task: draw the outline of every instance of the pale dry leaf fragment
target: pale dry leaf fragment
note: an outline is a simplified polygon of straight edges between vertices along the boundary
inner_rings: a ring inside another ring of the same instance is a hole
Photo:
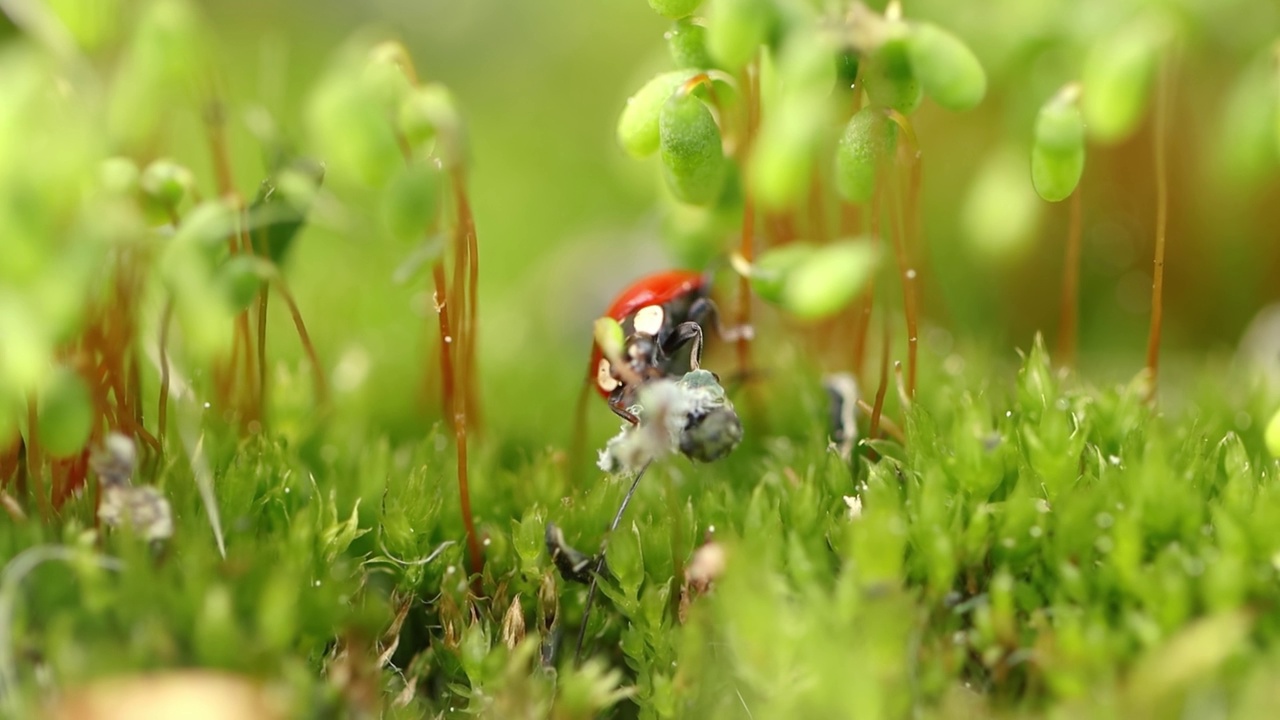
[[[140,486],[108,484],[103,487],[98,516],[103,523],[111,527],[129,526],[139,535],[149,541],[165,540],[172,537],[174,531],[171,508],[168,501],[159,490],[151,486]]]
[[[154,720],[177,718],[188,720],[283,720],[287,715],[284,699],[266,687],[249,679],[226,673],[198,670],[190,670],[109,679],[73,690],[51,707],[46,717],[50,720]]]
[[[855,520],[861,517],[863,510],[863,504],[861,498],[857,496],[844,496],[843,499],[847,507],[846,517],[850,520]]]
[[[501,629],[501,638],[508,649],[513,650],[524,640],[526,633],[526,625],[520,598],[518,593],[513,599],[503,619]]]

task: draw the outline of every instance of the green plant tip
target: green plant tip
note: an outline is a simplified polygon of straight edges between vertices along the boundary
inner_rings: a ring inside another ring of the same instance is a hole
[[[924,91],[941,106],[949,110],[962,111],[976,107],[985,96],[987,85],[986,74],[978,59],[966,44],[950,32],[929,23],[912,24],[908,41],[908,49],[912,68]]]
[[[644,158],[658,151],[660,143],[659,119],[663,106],[676,90],[698,73],[694,70],[679,70],[663,73],[653,78],[627,100],[617,126],[617,136],[619,143],[628,154],[636,158]]]
[[[695,205],[706,205],[719,197],[724,181],[727,163],[723,152],[720,131],[708,107],[699,99],[691,94],[676,93],[663,105],[659,118],[660,155],[667,186],[678,201]]]
[[[659,14],[669,18],[676,19],[685,17],[695,12],[703,0],[648,0],[649,6]]]
[[[66,457],[81,451],[88,441],[94,423],[94,405],[90,388],[85,380],[69,367],[59,366],[52,374],[39,396],[37,422],[40,444],[46,452],[55,457]]]
[[[399,110],[398,121],[400,131],[407,142],[414,148],[424,147],[436,139],[437,133],[456,134],[461,130],[462,122],[457,103],[451,91],[440,83],[430,83],[412,89],[405,95]]]
[[[1082,74],[1082,81],[1085,89],[1081,105],[1088,132],[1093,139],[1103,143],[1115,143],[1127,138],[1138,127],[1147,104],[1165,36],[1159,28],[1145,21],[1126,27],[1096,44],[1087,56]]]
[[[819,248],[789,272],[781,296],[781,306],[796,317],[811,320],[830,316],[847,306],[866,286],[878,266],[880,254],[875,244],[869,239],[839,241]]]
[[[188,169],[170,160],[162,159],[150,163],[142,173],[138,184],[147,200],[166,210],[176,209],[194,183],[193,175]]]
[[[706,43],[706,28],[689,18],[681,18],[665,35],[669,51],[675,65],[682,69],[704,70],[712,68],[714,64],[707,50]]]
[[[750,62],[762,44],[767,41],[777,21],[775,4],[767,0],[710,0],[707,11],[707,47],[712,58],[722,67],[736,71]]]
[[[745,270],[753,290],[761,299],[774,304],[780,304],[783,300],[783,294],[791,273],[810,259],[817,250],[816,246],[807,242],[793,242],[781,246],[769,249],[759,256],[754,264],[740,268],[735,264],[735,269]]]
[[[230,307],[237,312],[249,307],[262,288],[264,279],[262,261],[254,256],[238,253],[228,258],[217,271],[216,281],[221,288]]]
[[[601,317],[594,321],[593,328],[593,334],[595,342],[605,357],[615,364],[620,361],[625,343],[625,335],[621,325],[617,320],[609,317]]]
[[[1280,410],[1279,408],[1268,423],[1265,433],[1265,440],[1266,446],[1271,455],[1276,458],[1280,458]]]
[[[867,106],[854,115],[847,124],[837,147],[835,176],[837,189],[843,199],[852,203],[865,203],[870,201],[874,194],[878,170],[881,163],[890,163],[896,147],[897,133],[896,123],[889,119],[881,108]]]
[[[1069,86],[1043,106],[1038,114],[1035,126],[1031,168],[1033,184],[1038,194],[1046,201],[1057,202],[1069,197],[1078,185],[1083,172],[1085,160],[1085,129],[1081,112],[1075,101],[1076,93],[1075,86]]]
[[[897,23],[888,33],[888,38],[865,61],[864,87],[872,105],[890,108],[907,115],[914,111],[922,101],[924,91],[921,82],[912,65],[908,33],[905,24]]]

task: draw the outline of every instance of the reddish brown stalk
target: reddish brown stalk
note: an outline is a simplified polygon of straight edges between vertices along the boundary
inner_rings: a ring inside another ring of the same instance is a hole
[[[1058,342],[1058,358],[1060,366],[1069,367],[1075,364],[1078,320],[1078,296],[1081,232],[1081,191],[1078,186],[1073,193],[1070,200],[1068,233],[1065,256]]]
[[[434,293],[433,304],[437,315],[440,340],[440,363],[444,414],[451,422],[455,415],[455,396],[456,392],[452,350],[453,339],[451,330],[449,302],[447,298],[447,285],[443,260],[439,260],[433,266]]]
[[[285,302],[293,320],[300,341],[312,367],[314,392],[317,405],[327,410],[329,398],[328,387],[323,367],[310,338],[300,311],[292,295],[282,277],[274,273],[272,277],[276,290]]]
[[[479,594],[484,559],[474,522],[468,482],[467,429],[473,425],[479,429],[478,396],[474,385],[475,333],[477,324],[478,246],[473,215],[465,189],[465,169],[459,163],[450,169],[455,200],[453,287],[448,287],[443,259],[433,264],[434,306],[438,316],[440,340],[440,361],[444,410],[454,429],[457,458],[457,473],[462,517],[466,533],[474,593]],[[416,86],[419,80],[411,59],[401,46],[396,45],[396,59],[410,84]],[[406,139],[401,136],[398,141],[406,163],[413,162],[412,149]]]
[[[918,273],[911,263],[908,247],[908,242],[913,242],[917,234],[916,221],[918,213],[918,199],[921,180],[918,145],[909,120],[898,112],[890,110],[885,113],[899,128],[905,142],[899,144],[898,153],[902,162],[898,163],[899,172],[905,166],[906,197],[904,201],[901,183],[894,190],[894,200],[890,215],[896,262],[901,276],[904,300],[904,312],[908,337],[908,360],[907,391],[910,397],[914,397],[917,376],[918,332]]]
[[[475,377],[478,300],[478,241],[474,220],[466,190],[466,178],[464,169],[459,165],[451,172],[454,185],[458,231],[465,238],[467,253],[467,296],[465,306],[466,316],[465,325],[460,333],[463,353],[462,360],[466,381],[463,390],[466,395],[469,427],[478,431],[482,428],[481,411]]]
[[[886,436],[904,445],[906,441],[905,434],[899,426],[888,416],[882,414],[880,418],[880,427],[883,436]],[[859,398],[856,402],[858,409],[869,417],[875,409],[863,399]]]
[[[451,332],[450,310],[447,300],[442,301],[446,296],[446,283],[443,262],[438,260],[432,269],[435,286],[437,315],[439,319],[440,341],[440,356],[446,412],[453,425],[457,455],[457,476],[460,496],[461,512],[466,534],[471,573],[477,575],[483,570],[483,556],[474,522],[470,499],[468,477],[465,397],[458,397],[455,385],[456,374],[453,351],[455,340]]]
[[[1162,300],[1168,214],[1168,184],[1166,142],[1170,97],[1172,90],[1170,60],[1166,59],[1161,64],[1157,89],[1157,99],[1155,113],[1155,128],[1153,136],[1156,187],[1157,191],[1155,245],[1150,327],[1147,354],[1146,370],[1149,381],[1147,401],[1154,402],[1157,392],[1159,353],[1162,325]]]
[[[870,419],[868,437],[873,438],[878,436],[883,408],[884,400],[887,391],[889,371],[889,359],[891,339],[890,330],[890,325],[887,314],[884,315],[880,367],[880,378]]]

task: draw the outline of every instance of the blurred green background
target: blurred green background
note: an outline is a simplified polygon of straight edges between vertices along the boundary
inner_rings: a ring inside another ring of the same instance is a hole
[[[588,347],[590,324],[617,290],[643,273],[671,264],[665,249],[656,162],[634,162],[616,146],[613,124],[626,98],[654,73],[669,67],[662,36],[669,24],[640,0],[512,2],[506,0],[333,2],[225,0],[202,5],[217,38],[240,189],[250,193],[264,174],[260,151],[244,120],[260,105],[305,149],[303,113],[309,90],[338,50],[354,36],[401,39],[425,78],[442,81],[456,93],[467,119],[473,167],[471,186],[480,242],[480,353],[486,418],[506,442],[537,448],[566,434]],[[905,15],[949,26],[975,49],[990,74],[991,91],[978,111],[954,115],[927,103],[915,117],[923,155],[924,315],[967,349],[1009,356],[1041,329],[1052,339],[1056,327],[1067,207],[1036,202],[1027,222],[987,217],[985,226],[966,220],[966,204],[997,156],[1010,168],[1025,163],[1036,108],[1062,84],[1076,78],[1091,41],[1144,6],[1159,6],[1186,29],[1176,67],[1170,131],[1171,210],[1166,293],[1166,348],[1173,357],[1229,354],[1254,312],[1280,296],[1280,174],[1275,143],[1259,143],[1260,92],[1276,94],[1271,44],[1280,32],[1280,5],[1269,0],[1062,1],[961,3],[923,0],[905,3]],[[367,418],[401,438],[421,431],[424,377],[431,376],[427,285],[391,281],[407,251],[363,230],[358,217],[348,224],[316,223],[305,232],[287,271],[348,416]],[[1146,342],[1154,213],[1150,117],[1133,137],[1112,148],[1091,147],[1084,179],[1084,249],[1081,302],[1081,365],[1085,373],[1116,378],[1137,371]],[[167,150],[209,182],[210,166],[195,105],[177,109]],[[299,351],[278,303],[273,309],[272,355],[301,365]],[[1004,225],[1017,226],[1005,237],[980,237],[972,228]],[[765,335],[762,345],[796,342],[787,335]],[[341,177],[328,184],[342,198]]]

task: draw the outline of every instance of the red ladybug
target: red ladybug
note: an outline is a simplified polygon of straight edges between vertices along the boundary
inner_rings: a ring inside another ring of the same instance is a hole
[[[632,372],[643,380],[681,374],[699,368],[706,322],[716,320],[716,307],[710,299],[710,275],[680,269],[652,274],[640,279],[620,293],[605,314],[621,324],[625,338],[623,354]],[[593,345],[587,381],[607,400],[613,412],[634,424],[639,420],[626,409],[634,403],[636,386],[626,381],[604,356],[598,345]]]

